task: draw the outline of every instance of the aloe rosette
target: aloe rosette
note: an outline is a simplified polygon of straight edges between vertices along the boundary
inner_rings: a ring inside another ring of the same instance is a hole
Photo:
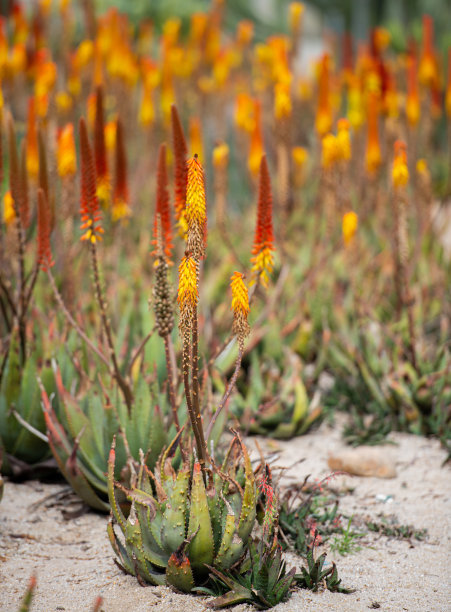
[[[104,393],[104,399],[92,391],[81,398],[75,397],[64,387],[60,371],[56,368],[55,377],[60,407],[59,416],[53,409],[46,391],[42,391],[43,410],[47,428],[47,434],[50,448],[64,477],[83,501],[94,509],[106,512],[109,511],[107,480],[106,476],[109,450],[114,436],[118,434],[118,447],[117,476],[123,484],[128,485],[128,472],[126,465],[129,459],[139,460],[139,450],[143,448],[146,455],[146,464],[153,468],[170,435],[175,432],[172,426],[168,428],[167,417],[169,410],[166,404],[166,398],[154,387],[153,394],[144,380],[139,380],[135,388],[134,399],[130,412],[116,390],[110,397]]]
[[[108,527],[110,541],[118,558],[117,563],[126,572],[153,585],[168,585],[180,591],[189,592],[207,582],[211,568],[224,571],[237,564],[246,554],[256,517],[257,489],[247,450],[241,443],[244,467],[236,468],[236,464],[227,460],[221,469],[216,468],[214,472],[208,471],[206,485],[199,462],[195,462],[192,466],[186,461],[176,473],[171,466],[171,457],[177,444],[177,439],[167,450],[158,465],[155,474],[151,472],[142,460],[132,489],[126,490],[114,479],[116,456],[115,445],[111,448],[108,467],[108,490],[111,509],[111,517]],[[125,494],[132,505],[128,518],[123,514],[117,496],[118,490]],[[119,525],[124,540],[116,535],[114,525]]]

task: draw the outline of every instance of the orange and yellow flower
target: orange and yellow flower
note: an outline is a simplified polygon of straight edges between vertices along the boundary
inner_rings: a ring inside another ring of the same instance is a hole
[[[248,323],[249,305],[249,300],[248,291],[243,279],[244,278],[243,274],[235,271],[231,278],[232,301],[231,308],[234,314],[234,318],[232,328],[233,332],[237,337],[241,352],[244,347],[244,339],[250,333],[250,328]]]
[[[57,141],[57,167],[59,176],[63,178],[64,177],[75,175],[77,166],[73,124],[68,122],[58,134]]]
[[[394,145],[394,157],[392,171],[392,178],[394,189],[404,188],[408,184],[409,178],[409,172],[407,162],[407,149],[405,143],[401,141],[396,141]]]
[[[189,254],[185,254],[179,266],[179,280],[177,300],[180,308],[180,327],[183,329],[190,329],[198,301],[197,272],[197,265],[195,259]]]
[[[352,242],[354,238],[358,228],[358,217],[356,213],[351,210],[343,215],[342,224],[342,230],[343,240],[346,247],[348,247]]]
[[[88,135],[86,122],[83,117],[80,121],[80,145],[81,167],[81,192],[80,211],[82,223],[81,229],[86,230],[80,240],[87,240],[94,244],[97,240],[101,240],[104,231],[101,225],[101,213],[96,192],[96,186],[95,165],[94,158]]]
[[[198,159],[197,154],[187,161],[187,180],[186,203],[187,241],[188,250],[197,261],[205,256],[207,228],[207,217],[206,204],[205,185],[203,168]]]
[[[274,261],[273,254],[274,248],[273,241],[274,243],[272,216],[272,197],[270,177],[266,158],[266,154],[262,156],[260,166],[259,191],[259,195],[257,211],[257,221],[251,260],[253,273],[255,282],[255,277],[261,280],[263,286],[267,287],[269,280],[269,275],[273,269]]]

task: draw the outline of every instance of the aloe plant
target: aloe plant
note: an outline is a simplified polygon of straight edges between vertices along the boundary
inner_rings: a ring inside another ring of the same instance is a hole
[[[233,442],[239,442],[243,459],[243,466],[238,468],[231,452],[220,469],[208,471],[207,482],[204,481],[200,463],[184,461],[178,470],[172,469],[171,458],[180,439],[180,432],[160,460],[155,471],[149,470],[145,464],[143,455],[131,489],[126,489],[115,480],[116,464],[116,449],[113,443],[108,464],[108,492],[112,513],[108,528],[110,542],[118,558],[117,563],[125,572],[136,576],[140,580],[155,585],[167,584],[182,592],[189,592],[206,581],[211,567],[225,571],[238,562],[246,553],[251,532],[255,523],[257,498],[255,480],[248,454],[245,447],[237,437]],[[130,515],[126,518],[120,507],[117,492],[124,493],[131,504]],[[122,531],[123,540],[116,535],[115,524]]]
[[[0,383],[0,447],[3,451],[3,468],[4,474],[9,475],[13,473],[13,467],[19,470],[26,466],[35,465],[48,457],[50,452],[44,436],[45,424],[40,402],[40,390],[37,380],[38,374],[42,381],[43,386],[49,394],[55,392],[55,383],[52,370],[47,363],[39,369],[36,352],[32,354],[23,365],[20,353],[19,332],[17,326],[12,332],[8,351]],[[33,428],[38,435],[32,433]]]
[[[286,355],[283,372],[276,367],[268,367],[266,374],[262,372],[262,368],[256,356],[251,356],[251,366],[245,395],[236,394],[232,410],[239,419],[243,428],[252,434],[269,435],[274,438],[285,439],[304,434],[316,423],[322,418],[322,407],[309,401],[307,391],[300,374],[300,359],[293,353]]]
[[[116,389],[111,396],[104,391],[103,398],[92,390],[80,398],[72,395],[64,387],[60,370],[56,368],[55,377],[60,408],[60,418],[53,410],[49,396],[43,388],[42,392],[43,410],[46,423],[49,445],[62,473],[79,497],[92,508],[105,512],[109,510],[106,472],[109,450],[114,436],[118,435],[117,456],[117,476],[123,484],[128,485],[129,469],[124,469],[129,460],[138,460],[140,448],[146,453],[146,464],[153,469],[160,454],[175,430],[168,428],[168,410],[166,396],[159,392],[156,382],[151,391],[144,379],[139,379],[134,392],[134,399],[130,412]]]
[[[211,568],[214,587],[209,589],[200,589],[198,591],[213,595],[217,591],[226,591],[224,595],[217,597],[208,603],[209,607],[217,609],[241,603],[251,604],[258,609],[265,610],[285,601],[290,597],[291,591],[295,584],[295,568],[287,571],[285,562],[282,556],[282,552],[275,540],[272,546],[265,546],[262,540],[256,548],[253,544],[250,548],[250,556],[245,566],[239,571],[222,572],[215,568]]]

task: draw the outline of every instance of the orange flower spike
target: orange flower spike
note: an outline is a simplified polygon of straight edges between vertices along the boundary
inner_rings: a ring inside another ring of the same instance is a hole
[[[250,149],[248,159],[248,167],[250,172],[253,176],[257,176],[264,151],[261,115],[261,103],[257,99],[254,103],[254,122],[251,137]]]
[[[344,214],[342,222],[342,232],[344,244],[347,248],[353,241],[358,228],[358,217],[356,213],[352,211],[350,211]]]
[[[207,216],[204,174],[202,166],[199,161],[196,153],[194,156],[187,161],[187,181],[186,204],[187,240],[188,249],[196,260],[203,259],[205,255],[207,228]]]
[[[392,178],[394,189],[404,188],[408,184],[409,178],[409,172],[407,162],[407,151],[405,142],[397,141],[394,144],[394,153],[395,151],[392,170]]]
[[[379,139],[379,95],[373,91],[368,94],[368,126],[366,154],[366,167],[368,174],[375,175],[382,161]]]
[[[237,44],[240,48],[247,47],[252,41],[254,34],[254,23],[249,20],[243,20],[238,23],[236,33],[236,40]]]
[[[81,229],[86,231],[81,238],[81,240],[88,240],[94,243],[98,240],[101,240],[101,235],[104,231],[101,225],[101,213],[97,197],[96,189],[95,163],[91,146],[89,142],[88,132],[85,119],[81,117],[79,126],[80,136],[81,178],[81,192],[80,211],[82,224]]]
[[[243,351],[244,345],[244,339],[249,335],[250,329],[248,322],[249,306],[249,298],[247,288],[243,281],[244,275],[235,271],[231,278],[232,302],[231,306],[234,316],[232,328],[233,333],[237,336],[238,343],[241,351]]]
[[[190,329],[193,315],[197,306],[198,299],[197,276],[197,267],[196,262],[190,254],[185,254],[179,266],[179,280],[177,300],[180,308],[180,327],[183,329]]]
[[[351,150],[350,127],[350,123],[347,119],[343,118],[337,122],[337,134],[336,138],[337,148],[337,153],[339,161],[349,162],[351,158]]]
[[[257,221],[251,260],[253,274],[261,279],[263,286],[267,287],[269,280],[269,275],[272,271],[273,267],[273,254],[274,248],[273,244],[274,240],[272,218],[272,197],[270,177],[267,162],[266,155],[262,155],[260,166],[259,189],[259,194],[257,210]]]
[[[57,144],[57,167],[59,176],[62,177],[73,176],[76,172],[77,166],[73,123],[67,123],[58,135]]]
[[[202,131],[201,121],[199,117],[190,117],[189,128],[190,150],[195,152],[198,156],[200,163],[203,163],[204,157]]]
[[[407,87],[406,110],[406,115],[408,122],[411,127],[415,127],[417,125],[420,118],[420,104],[418,88],[417,71],[417,62],[415,57],[412,53],[407,60]]]
[[[337,141],[337,137],[331,133],[327,133],[322,139],[322,144],[321,165],[323,169],[328,169],[332,168],[339,158],[339,146]]]
[[[108,169],[105,138],[104,110],[103,99],[103,88],[99,85],[96,89],[95,100],[94,138],[94,148],[96,172],[97,184],[97,195],[101,203],[105,204],[108,203],[110,195],[110,179]]]
[[[38,175],[39,169],[38,140],[36,122],[35,101],[34,97],[30,97],[28,104],[27,129],[26,142],[27,166],[27,171],[32,180],[36,180]]]
[[[186,223],[184,219],[184,214],[186,203],[187,175],[187,146],[181,122],[175,105],[171,106],[171,116],[173,143],[173,148],[175,161],[174,168],[175,174],[174,178],[175,198],[175,217],[182,232],[186,232]]]
[[[173,246],[172,241],[172,226],[170,213],[168,183],[166,161],[166,144],[161,144],[159,150],[157,176],[157,186],[156,203],[154,227],[154,239],[153,243],[157,248],[157,223],[158,215],[160,216],[161,228],[163,243],[163,247],[166,257],[170,260]]]
[[[319,64],[318,83],[318,107],[315,122],[315,126],[319,136],[323,136],[332,128],[332,115],[330,89],[330,68],[331,60],[329,54],[324,54]]]
[[[41,270],[45,272],[55,264],[52,257],[50,242],[51,224],[51,212],[43,189],[39,188],[38,191],[38,234],[37,238],[38,246],[37,262]]]
[[[274,115],[277,120],[282,120],[290,117],[292,112],[292,106],[290,88],[290,83],[283,82],[279,82],[275,84],[274,91],[275,95],[274,100]]]
[[[419,68],[419,79],[421,84],[432,89],[433,89],[438,79],[438,69],[436,57],[434,49],[434,25],[432,17],[428,15],[423,15],[422,21],[423,27],[423,42],[421,58]]]
[[[127,163],[122,122],[117,118],[116,125],[116,137],[115,160],[115,178],[113,198],[112,215],[113,222],[122,219],[126,219],[131,216],[131,210],[128,204],[129,200],[127,177]]]

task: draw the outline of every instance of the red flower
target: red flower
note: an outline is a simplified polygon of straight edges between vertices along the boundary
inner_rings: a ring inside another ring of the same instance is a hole
[[[157,246],[158,235],[157,234],[157,219],[159,214],[160,219],[163,243],[163,250],[168,259],[170,259],[173,246],[172,241],[172,233],[170,209],[169,202],[168,183],[166,163],[166,146],[163,142],[159,149],[157,173],[157,189],[154,228],[154,239],[153,244]]]
[[[171,107],[171,117],[173,141],[173,146],[175,167],[174,171],[175,187],[175,211],[176,221],[180,222],[184,215],[186,204],[187,174],[187,155],[188,155],[186,142],[183,130],[177,109],[174,104]]]

